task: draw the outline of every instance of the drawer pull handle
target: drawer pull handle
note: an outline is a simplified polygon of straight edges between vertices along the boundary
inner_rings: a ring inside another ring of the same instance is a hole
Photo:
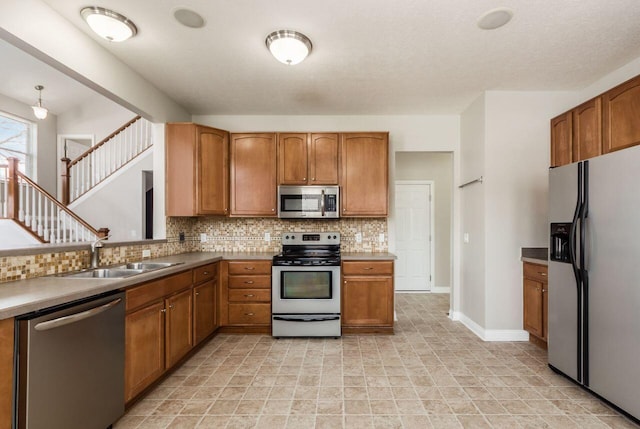
[[[243,269],[248,270],[253,270],[256,268],[254,267],[246,267]]]
[[[246,284],[252,284],[255,282],[251,280],[243,282]]]
[[[543,276],[547,276],[547,273],[543,272],[538,272],[539,275]]]
[[[253,313],[245,313],[246,316],[252,316],[255,314]]]
[[[243,296],[248,297],[253,297],[256,295],[252,294],[246,294]]]
[[[206,275],[205,276],[210,274],[208,273],[210,272],[206,271],[202,273],[204,274],[202,275]]]
[[[370,267],[365,267],[362,269],[367,270],[371,270],[374,268]]]

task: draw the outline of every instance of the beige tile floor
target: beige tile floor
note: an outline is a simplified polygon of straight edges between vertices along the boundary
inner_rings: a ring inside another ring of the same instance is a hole
[[[449,295],[397,294],[396,299],[398,319],[395,336],[346,336],[339,339],[274,339],[265,335],[220,335],[214,338],[187,362],[137,404],[115,425],[114,429],[181,428],[421,428],[634,428],[638,427],[595,398],[547,369],[545,351],[527,343],[485,343],[459,323],[446,318]]]

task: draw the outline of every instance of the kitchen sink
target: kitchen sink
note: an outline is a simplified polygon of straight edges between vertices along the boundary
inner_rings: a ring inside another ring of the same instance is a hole
[[[112,267],[90,269],[78,272],[75,272],[59,274],[58,276],[70,278],[124,278],[147,272],[153,271],[173,266],[182,264],[182,262],[175,263],[163,262],[134,262]]]
[[[76,278],[123,278],[135,275],[145,271],[141,269],[131,269],[109,268],[103,268],[99,269],[96,269],[61,275],[65,277]]]

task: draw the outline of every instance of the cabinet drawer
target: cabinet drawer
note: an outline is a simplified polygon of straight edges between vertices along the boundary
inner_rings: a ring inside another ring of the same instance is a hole
[[[547,275],[548,271],[548,267],[544,265],[533,264],[525,262],[523,265],[523,273],[525,277],[542,282],[547,283],[548,281]]]
[[[267,289],[233,289],[228,291],[228,300],[235,302],[270,302],[271,298],[271,290]]]
[[[342,265],[342,271],[343,275],[379,275],[383,274],[388,275],[393,275],[393,261],[345,261]]]
[[[209,264],[193,269],[193,283],[198,284],[209,280],[214,278],[217,274],[217,264]]]
[[[126,311],[134,309],[144,305],[191,286],[192,278],[192,270],[184,272],[153,281],[126,291]]]
[[[252,276],[240,275],[242,276],[237,275],[235,276],[229,276],[228,283],[228,288],[260,288],[271,289],[271,276],[263,275]]]
[[[230,275],[243,275],[266,274],[271,274],[271,260],[263,261],[257,261],[230,261],[228,264],[228,271]]]
[[[257,304],[239,304],[231,303],[228,305],[229,309],[229,323],[233,325],[239,325],[270,324],[271,318],[271,306],[269,303]]]

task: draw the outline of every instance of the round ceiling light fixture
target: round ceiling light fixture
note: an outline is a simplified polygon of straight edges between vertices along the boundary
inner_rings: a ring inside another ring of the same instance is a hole
[[[266,46],[277,60],[288,65],[294,65],[300,63],[308,56],[312,49],[312,44],[309,38],[298,32],[290,30],[279,30],[273,32],[266,37]]]
[[[111,10],[96,6],[84,7],[80,12],[82,17],[93,31],[101,37],[112,42],[122,42],[136,35],[137,33],[137,28],[134,23],[124,16]]]
[[[513,15],[513,11],[509,9],[505,8],[497,8],[486,12],[478,19],[477,24],[479,28],[486,30],[491,30],[499,28],[505,25],[512,19]]]
[[[194,28],[203,28],[206,22],[203,17],[199,14],[191,10],[184,8],[180,8],[175,10],[173,14],[175,19],[181,24],[187,27]]]

